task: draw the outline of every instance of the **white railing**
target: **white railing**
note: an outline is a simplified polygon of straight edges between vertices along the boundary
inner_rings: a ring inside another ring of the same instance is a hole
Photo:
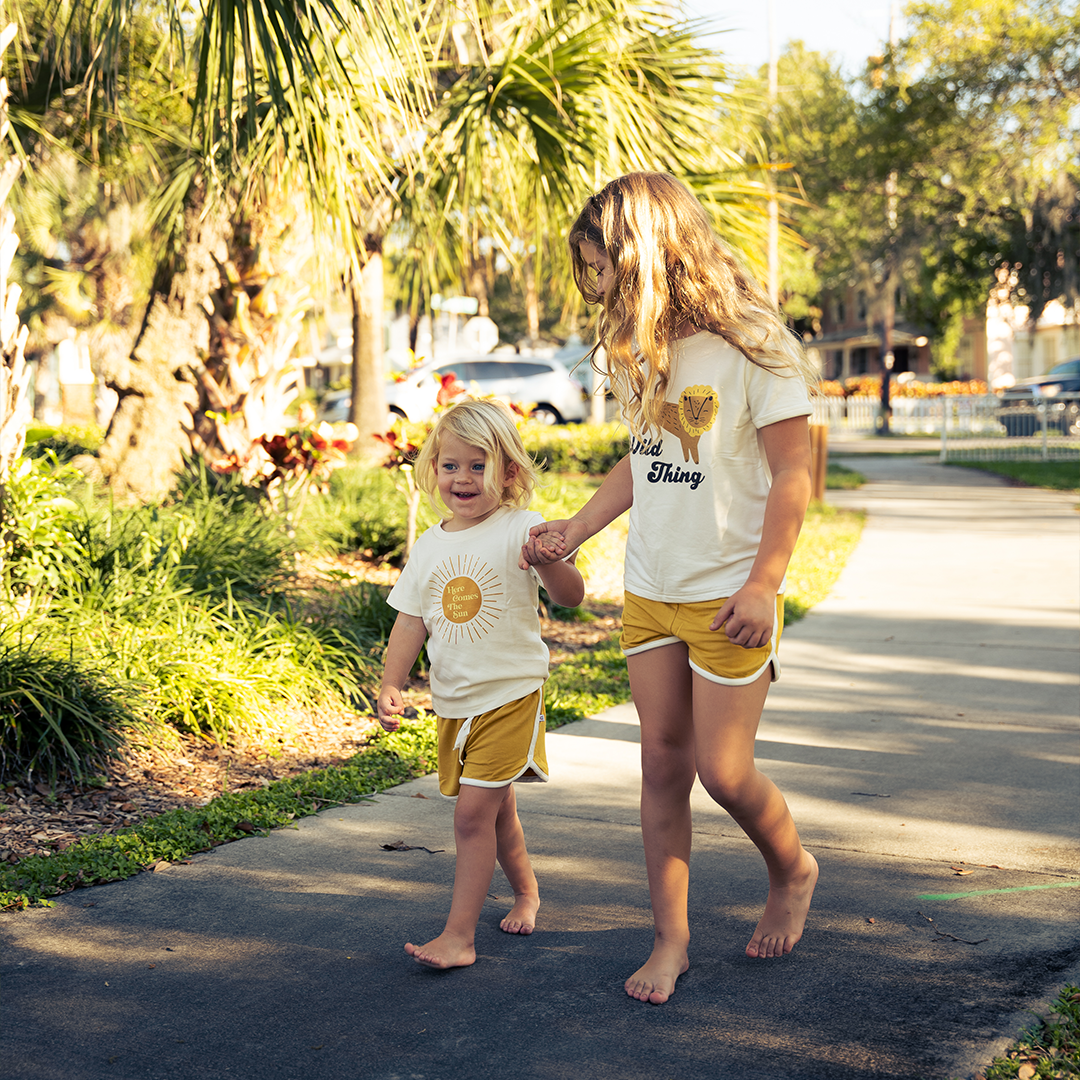
[[[1080,457],[1080,394],[1064,395],[1028,405],[1005,405],[995,394],[981,395],[949,395],[931,398],[894,397],[891,402],[890,433],[897,436],[931,436],[941,439],[941,460],[967,458],[974,460],[1035,457],[1045,460],[1066,460]],[[815,398],[812,422],[825,425],[836,435],[873,434],[880,429],[880,401],[877,397]]]

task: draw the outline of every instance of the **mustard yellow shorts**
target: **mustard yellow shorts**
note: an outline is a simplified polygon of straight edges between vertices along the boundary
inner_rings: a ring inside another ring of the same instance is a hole
[[[777,650],[783,624],[783,595],[777,595],[774,626],[770,641],[761,647],[748,649],[731,642],[722,628],[714,632],[708,627],[726,598],[690,603],[670,603],[645,599],[625,592],[621,645],[624,655],[630,656],[680,641],[688,645],[690,668],[705,678],[720,684],[743,685],[755,681],[770,664],[772,668],[771,681],[776,681],[780,674]]]
[[[543,709],[543,687],[533,693],[475,717],[465,718],[437,718],[439,788],[443,797],[456,798],[462,784],[483,787],[504,787],[513,782],[547,782],[548,776],[545,743],[545,717]]]

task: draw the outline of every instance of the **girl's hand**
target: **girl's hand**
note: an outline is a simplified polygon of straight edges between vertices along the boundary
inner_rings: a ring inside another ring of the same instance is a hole
[[[776,594],[764,587],[753,583],[748,583],[727,600],[714,618],[708,629],[715,631],[723,628],[731,642],[744,648],[759,648],[768,643],[772,635],[776,614]]]
[[[378,717],[380,724],[385,731],[392,732],[397,730],[400,726],[401,721],[399,717],[404,713],[404,702],[399,690],[394,687],[384,687],[381,691],[377,702]]]

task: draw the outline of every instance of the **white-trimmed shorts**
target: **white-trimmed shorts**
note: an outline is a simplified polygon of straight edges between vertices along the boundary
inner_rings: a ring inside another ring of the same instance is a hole
[[[548,782],[548,770],[545,745],[545,721],[542,686],[531,694],[474,717],[437,719],[439,788],[442,796],[456,798],[462,785],[496,788],[515,782]]]
[[[645,599],[625,592],[621,644],[623,653],[628,657],[680,641],[688,645],[690,667],[703,677],[717,683],[736,686],[752,683],[771,665],[772,669],[771,681],[776,681],[781,673],[777,652],[783,625],[783,594],[777,594],[773,630],[768,642],[759,648],[745,648],[730,641],[723,627],[713,632],[708,627],[727,598],[688,603],[672,603]]]

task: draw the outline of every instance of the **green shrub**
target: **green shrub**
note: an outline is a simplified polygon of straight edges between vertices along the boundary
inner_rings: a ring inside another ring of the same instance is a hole
[[[549,473],[573,473],[591,475],[606,475],[629,450],[629,436],[626,428],[618,423],[547,426],[531,423],[522,425],[521,432],[526,449]]]
[[[98,424],[82,425],[66,425],[55,427],[31,423],[26,430],[25,456],[33,458],[47,457],[51,453],[63,465],[80,455],[95,455],[104,439],[104,429]]]
[[[369,551],[378,558],[395,559],[401,556],[405,547],[407,524],[406,495],[397,487],[394,472],[382,467],[351,463],[333,474],[328,498],[309,502],[298,525],[298,534],[304,547],[330,552]],[[418,534],[436,522],[438,517],[426,499],[422,499],[419,507]]]
[[[47,591],[58,587],[67,575],[70,563],[82,556],[85,519],[84,511],[69,497],[70,485],[81,476],[73,467],[59,464],[55,454],[49,453],[37,459],[22,457],[16,461],[7,478],[0,487],[0,585],[6,593],[20,595],[35,590]]]
[[[268,514],[264,506],[250,498],[250,490],[228,481],[221,486],[196,482],[178,491],[175,500],[166,504],[126,509],[108,507],[92,515],[81,539],[88,555],[79,572],[87,590],[99,589],[119,595],[121,588],[129,601],[154,600],[160,592],[187,592],[219,598],[260,598],[273,590],[294,568],[295,547],[279,520]]]
[[[49,653],[47,640],[22,641],[9,626],[0,635],[0,780],[40,773],[53,784],[62,772],[81,780],[97,774],[123,743],[128,730],[139,722],[134,700],[138,687],[122,683],[72,655],[65,657]]]

